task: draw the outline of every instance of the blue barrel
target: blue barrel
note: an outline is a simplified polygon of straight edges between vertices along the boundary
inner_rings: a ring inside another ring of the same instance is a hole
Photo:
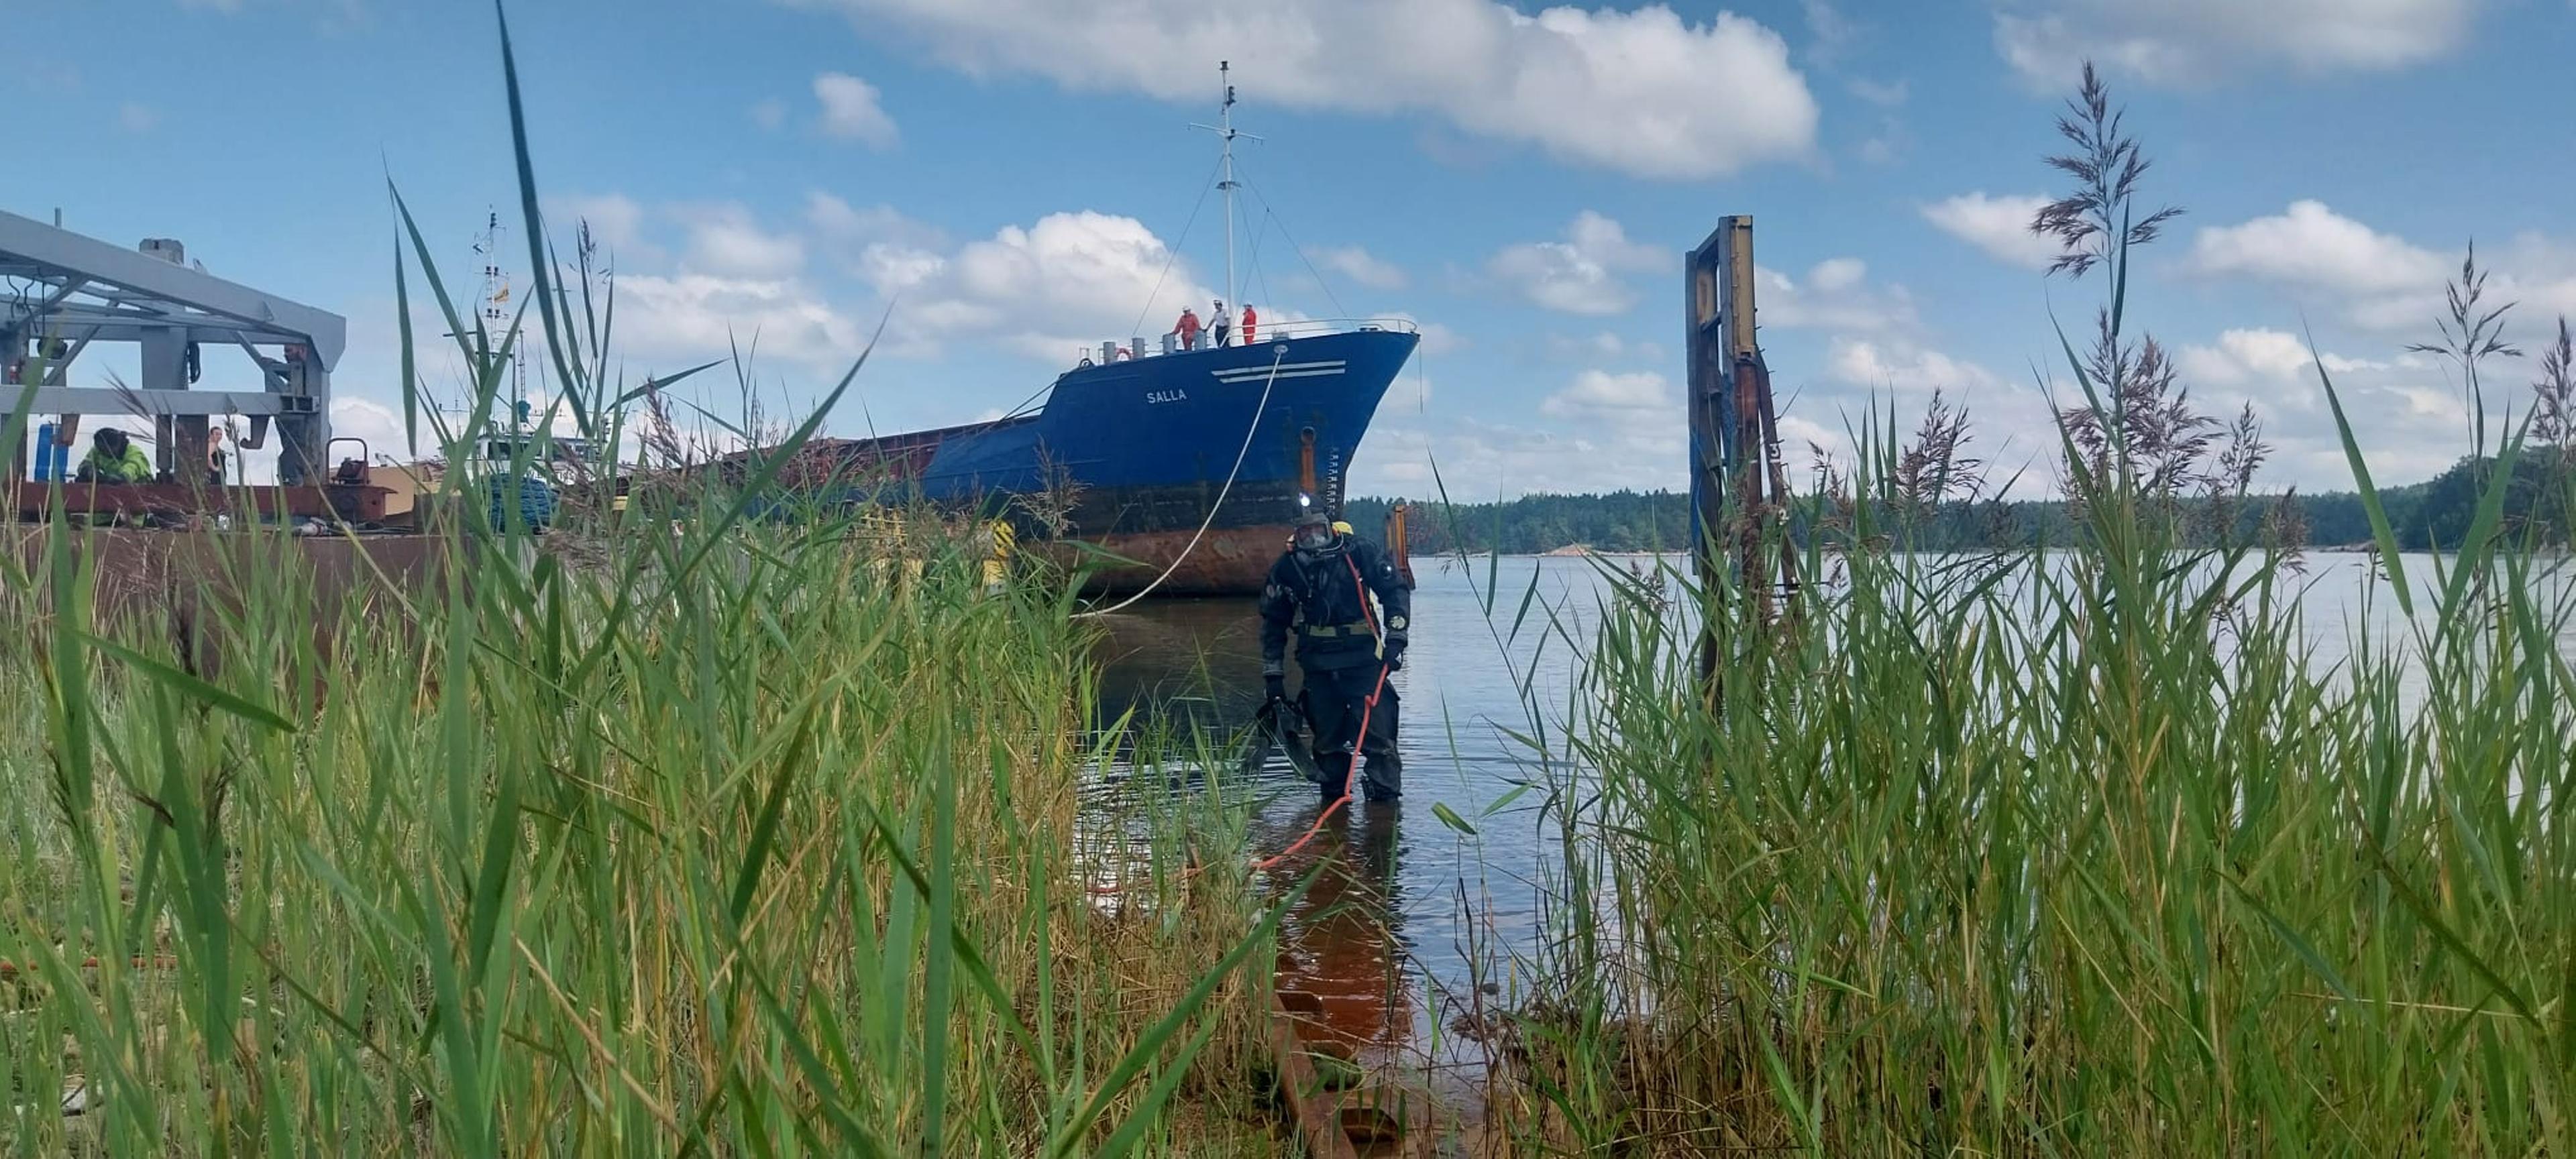
[[[34,479],[38,481],[60,481],[68,478],[70,473],[70,448],[58,444],[56,439],[57,425],[49,422],[39,425],[36,432],[36,446],[33,461]]]
[[[556,507],[555,491],[544,479],[531,475],[496,474],[487,478],[488,512],[492,526],[497,530],[509,527],[511,506],[515,503],[520,521],[533,530],[549,526]]]

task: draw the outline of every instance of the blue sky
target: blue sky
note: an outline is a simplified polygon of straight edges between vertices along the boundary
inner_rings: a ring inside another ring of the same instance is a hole
[[[2403,347],[2430,336],[2445,276],[2474,237],[2526,348],[2557,313],[2576,314],[2575,6],[2564,0],[1785,0],[1553,9],[1489,0],[1124,0],[1115,6],[1064,0],[529,0],[511,9],[551,226],[587,219],[614,252],[624,364],[639,379],[759,338],[758,382],[771,414],[791,412],[832,381],[883,316],[887,341],[830,429],[846,433],[965,421],[1018,403],[1097,341],[1166,329],[1181,304],[1221,293],[1224,248],[1215,197],[1189,223],[1212,169],[1216,60],[1234,61],[1249,185],[1237,228],[1245,295],[1271,317],[1404,315],[1427,326],[1425,350],[1383,406],[1354,473],[1359,492],[1426,494],[1434,460],[1455,497],[1683,483],[1677,261],[1726,212],[1755,215],[1766,348],[1794,436],[1830,443],[1874,396],[1914,416],[1936,386],[1967,403],[1985,456],[2047,475],[2051,312],[2080,325],[2102,288],[2040,273],[2045,253],[2020,226],[2058,183],[2040,161],[2081,59],[2100,61],[2155,163],[2146,197],[2189,210],[2140,260],[2131,318],[2166,344],[2209,410],[2253,403],[2278,451],[2264,481],[2316,490],[2348,480],[2300,333],[2313,327],[2383,481],[2425,477],[2467,448],[2456,375]],[[43,53],[0,80],[14,107],[0,206],[119,242],[178,236],[211,271],[348,315],[352,347],[337,376],[343,433],[397,438],[390,173],[460,280],[487,207],[515,205],[494,20],[488,5],[381,0],[0,0],[14,43]],[[2532,376],[2528,358],[2489,371],[2516,389]],[[731,385],[708,383],[706,405],[730,413]]]

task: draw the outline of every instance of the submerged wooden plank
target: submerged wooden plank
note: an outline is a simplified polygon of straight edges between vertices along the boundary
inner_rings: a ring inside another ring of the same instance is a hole
[[[1275,986],[1271,991],[1270,1028],[1271,1045],[1277,1062],[1276,1072],[1298,1136],[1308,1155],[1318,1159],[1359,1159],[1336,1111],[1340,1100],[1336,1093],[1325,1090],[1296,1028],[1296,1019],[1289,1014]]]

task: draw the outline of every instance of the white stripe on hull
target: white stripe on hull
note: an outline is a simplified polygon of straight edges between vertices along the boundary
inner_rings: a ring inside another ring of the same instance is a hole
[[[1274,372],[1280,377],[1298,377],[1344,373],[1346,360],[1331,360],[1314,362],[1281,364],[1276,366],[1250,366],[1210,372],[1218,380],[1229,383],[1267,380]]]
[[[1275,377],[1281,380],[1312,377],[1342,376],[1345,372],[1341,370],[1313,370],[1289,372],[1285,371],[1278,373]],[[1259,376],[1244,378],[1221,378],[1219,382],[1226,385],[1258,385],[1271,379],[1271,375],[1266,374]]]

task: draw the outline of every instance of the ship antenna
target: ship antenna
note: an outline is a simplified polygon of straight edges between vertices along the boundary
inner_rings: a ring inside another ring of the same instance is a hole
[[[1257,142],[1264,138],[1235,130],[1231,123],[1231,110],[1236,101],[1235,90],[1230,81],[1230,61],[1220,61],[1220,75],[1222,94],[1219,125],[1212,126],[1194,123],[1191,127],[1216,132],[1221,142],[1220,190],[1223,194],[1226,223],[1226,270],[1225,301],[1238,303],[1235,267],[1235,197],[1239,184],[1235,179],[1232,161],[1233,144],[1238,137]]]
[[[472,250],[483,259],[477,316],[478,328],[486,345],[482,356],[497,363],[499,355],[496,347],[512,313],[503,307],[510,301],[512,291],[509,272],[500,265],[500,234],[504,229],[495,210],[487,210],[486,228],[476,235]],[[513,431],[519,434],[517,416],[525,400],[525,350],[514,346],[511,366]],[[468,335],[450,333],[447,337],[460,338]]]

